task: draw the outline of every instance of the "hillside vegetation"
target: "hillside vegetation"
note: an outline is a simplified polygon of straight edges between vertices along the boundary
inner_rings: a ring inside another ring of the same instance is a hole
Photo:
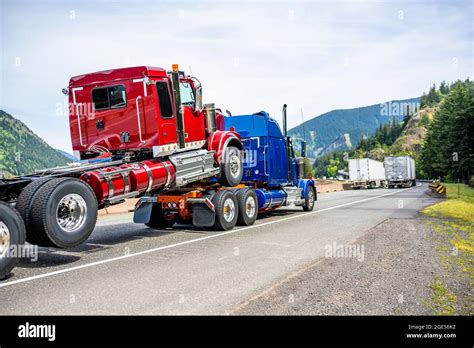
[[[34,133],[23,123],[0,109],[0,169],[6,176],[13,175],[23,175],[32,173],[36,170],[68,164],[69,160],[54,149]]]
[[[417,164],[417,174],[419,178],[435,178],[440,177],[450,182],[458,176],[465,182],[472,176],[474,129],[473,83],[467,80],[454,82],[450,86],[443,81],[438,89],[435,85],[430,87],[429,92],[423,95],[420,100],[420,109],[415,112],[407,112],[401,121],[393,120],[387,124],[380,125],[372,137],[363,137],[354,150],[336,151],[316,159],[314,164],[316,177],[328,176],[333,178],[339,170],[348,171],[348,158],[362,158],[366,157],[381,161],[388,155],[408,155],[414,158]],[[453,161],[453,153],[457,153],[458,161]]]
[[[308,155],[313,158],[337,151],[353,149],[359,142],[361,138],[373,135],[380,126],[394,121],[401,122],[406,114],[406,109],[403,105],[412,105],[418,103],[420,98],[413,98],[404,100],[395,100],[385,103],[351,109],[339,110],[334,110],[313,118],[290,130],[289,135],[294,138],[300,138],[305,139],[308,145]]]
[[[430,123],[422,149],[420,159],[421,165],[424,175],[430,178],[440,178],[447,182],[460,180],[465,183],[473,183],[474,153],[474,82],[467,80],[465,81],[458,81],[450,86],[445,85],[442,89],[430,91],[425,100],[426,105],[435,105],[435,110],[433,114],[433,122]]]

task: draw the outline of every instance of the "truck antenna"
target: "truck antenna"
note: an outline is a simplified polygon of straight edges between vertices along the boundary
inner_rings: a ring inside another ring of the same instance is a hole
[[[192,71],[192,67],[190,66],[189,65],[190,75],[193,76],[194,76]]]

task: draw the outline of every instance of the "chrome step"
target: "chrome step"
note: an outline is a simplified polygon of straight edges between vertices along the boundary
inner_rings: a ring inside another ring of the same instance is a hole
[[[139,194],[139,192],[138,191],[135,191],[112,197],[111,199],[107,199],[104,201],[106,205],[110,205],[119,203],[125,200],[125,199],[137,197]]]

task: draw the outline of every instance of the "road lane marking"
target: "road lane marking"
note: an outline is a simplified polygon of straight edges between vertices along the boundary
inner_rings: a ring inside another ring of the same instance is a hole
[[[365,202],[383,197],[392,195],[419,187],[422,185],[403,189],[377,196],[372,196],[364,199],[346,203],[335,206],[301,214],[294,215],[280,219],[241,228],[235,228],[232,230],[194,239],[169,245],[146,250],[138,252],[98,261],[86,264],[37,275],[16,280],[3,283],[0,283],[0,288],[32,281],[65,273],[67,273],[108,263],[123,260],[129,258],[169,249],[202,241],[248,230],[289,220],[308,216],[356,204]]]

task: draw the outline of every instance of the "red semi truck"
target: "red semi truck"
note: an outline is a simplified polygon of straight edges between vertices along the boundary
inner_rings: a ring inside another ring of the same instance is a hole
[[[32,175],[0,180],[0,279],[5,277],[18,261],[18,253],[12,255],[11,250],[20,248],[27,241],[32,244],[65,248],[77,246],[88,238],[95,227],[98,209],[135,197],[148,197],[153,203],[135,214],[135,220],[153,227],[166,227],[177,221],[191,219],[195,224],[222,230],[232,229],[237,222],[252,224],[256,218],[257,210],[238,209],[253,200],[254,209],[257,200],[251,189],[238,187],[243,175],[243,147],[239,133],[217,129],[216,122],[222,122],[223,114],[211,104],[202,105],[202,88],[198,79],[186,75],[174,64],[172,70],[142,66],[89,73],[71,78],[68,87],[62,90],[69,98],[70,132],[74,154],[81,161],[67,166],[42,170]],[[182,204],[181,196],[186,197],[187,208],[182,215],[163,213]],[[208,178],[217,178],[219,182],[209,183]]]

